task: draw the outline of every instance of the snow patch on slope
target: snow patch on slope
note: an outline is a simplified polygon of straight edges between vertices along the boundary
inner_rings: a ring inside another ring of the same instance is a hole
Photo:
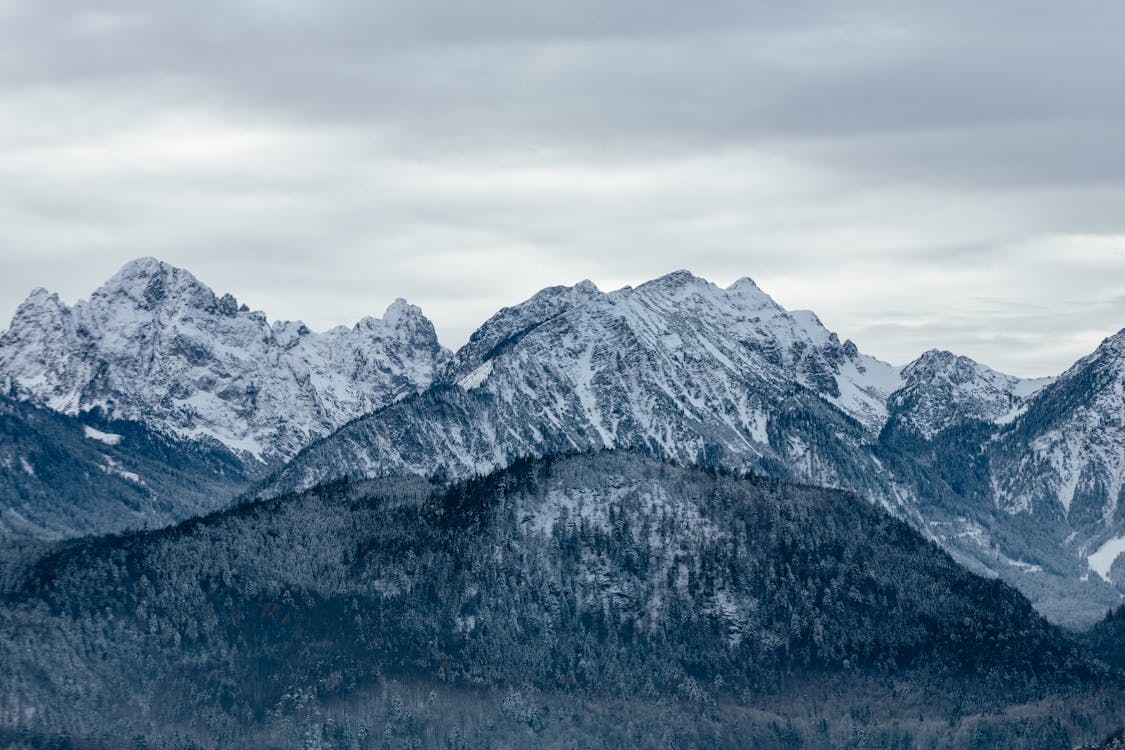
[[[85,426],[84,431],[85,437],[102,443],[111,446],[116,446],[123,440],[123,436],[116,434],[103,432],[89,426]]]
[[[1125,536],[1120,536],[1104,542],[1093,554],[1088,556],[1087,560],[1089,567],[1106,581],[1110,581],[1110,571],[1118,556],[1125,552]]]
[[[468,375],[456,381],[457,385],[464,390],[468,391],[481,386],[487,379],[491,373],[493,368],[493,362],[490,360],[485,362],[474,370]]]

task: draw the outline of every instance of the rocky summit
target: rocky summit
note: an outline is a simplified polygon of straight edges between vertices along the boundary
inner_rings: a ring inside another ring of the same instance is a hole
[[[381,318],[366,318],[354,325],[316,334],[299,322],[269,322],[264,314],[239,304],[230,294],[219,296],[187,271],[148,257],[129,263],[87,299],[69,307],[44,289],[37,290],[20,306],[9,329],[0,338],[0,380],[6,393],[72,415],[99,409],[113,417],[141,421],[158,430],[183,438],[215,440],[231,450],[264,462],[288,459],[315,437],[324,436],[347,421],[429,385],[447,355],[420,309],[398,299]]]

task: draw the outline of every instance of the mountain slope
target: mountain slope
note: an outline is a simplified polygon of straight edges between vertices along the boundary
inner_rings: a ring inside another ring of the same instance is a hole
[[[0,398],[0,535],[47,538],[105,533],[124,529],[159,526],[220,508],[254,479],[254,470],[219,443],[207,445],[168,438],[139,423],[107,420],[94,413],[86,413],[81,420],[28,404]]]
[[[623,728],[596,718],[608,700],[671,705],[675,722],[704,731],[721,712],[732,725],[725,741],[711,728],[714,746],[734,747],[760,732],[743,706],[786,705],[827,678],[840,714],[908,694],[920,742],[931,719],[943,738],[966,716],[1067,691],[1103,690],[1102,708],[1119,681],[1077,649],[1005,584],[977,578],[889,514],[845,493],[741,480],[613,452],[525,462],[485,479],[435,491],[418,479],[327,487],[269,502],[253,504],[158,532],[68,543],[50,554],[21,561],[7,577],[0,612],[0,693],[20,696],[23,713],[0,715],[11,731],[167,738],[180,731],[207,747],[219,736],[240,746],[293,746],[308,728],[302,720],[350,700],[357,715],[395,680],[415,681],[424,692],[507,690],[500,714],[461,720],[482,732],[473,746],[496,745],[496,722],[523,721],[523,744],[563,746],[570,716],[579,710],[609,737]],[[1033,707],[1017,720],[996,719],[997,741],[1028,735]],[[621,743],[644,747],[667,743],[667,734],[640,727]],[[403,742],[412,730],[395,707],[384,737]],[[512,691],[569,709],[534,714]],[[834,744],[826,723],[805,741]]]
[[[145,422],[152,429],[181,438],[215,439],[233,450],[267,463],[291,456],[315,437],[326,434],[348,420],[427,386],[449,354],[438,344],[432,325],[418,309],[400,300],[391,305],[382,319],[366,318],[351,329],[341,327],[318,335],[299,323],[268,323],[264,315],[239,305],[229,294],[219,297],[189,273],[149,257],[129,263],[88,299],[69,307],[44,290],[36,290],[19,308],[9,329],[0,336],[0,383],[8,394],[72,415],[98,408],[115,418]]]
[[[455,355],[440,349],[431,324],[416,309],[399,300],[379,319],[315,335],[300,323],[274,323],[214,294],[188,273],[147,258],[130,264],[89,299],[69,308],[45,292],[35,292],[0,339],[0,385],[13,396],[72,415],[94,410],[147,425],[178,440],[218,441],[245,461],[247,475],[273,469],[298,454],[261,487],[270,496],[334,480],[409,473],[449,481],[489,472],[522,457],[578,450],[624,448],[687,463],[747,470],[781,479],[849,489],[906,519],[972,569],[1016,584],[1044,613],[1071,624],[1088,624],[1122,599],[1125,580],[1112,566],[1125,547],[1125,504],[1121,503],[1125,458],[1122,333],[1056,380],[1014,378],[952,353],[933,350],[901,369],[877,361],[827,330],[810,311],[785,311],[747,278],[723,289],[681,270],[640,286],[603,293],[590,282],[548,289],[491,317]],[[72,520],[69,529],[106,527]]]
[[[1009,514],[1025,513],[1046,518],[1062,516],[1074,536],[1069,541],[1078,553],[1091,556],[1093,569],[1107,580],[1115,555],[1109,554],[1125,535],[1125,329],[1103,341],[1096,351],[1078,362],[1030,402],[1026,412],[995,443],[992,462],[997,505]]]
[[[1000,576],[1019,588],[1052,619],[1078,626],[1090,625],[1124,598],[1125,578],[1110,572],[1116,555],[1125,549],[1125,528],[1117,512],[1125,463],[1125,410],[1121,383],[1125,376],[1125,357],[1121,356],[1123,334],[1118,333],[1057,379],[1020,382],[948,353],[932,352],[903,369],[908,385],[891,396],[889,417],[876,449],[881,462],[914,497],[929,533],[975,571]]]

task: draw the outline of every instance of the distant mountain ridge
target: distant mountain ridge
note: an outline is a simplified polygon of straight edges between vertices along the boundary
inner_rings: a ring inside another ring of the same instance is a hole
[[[968,420],[1005,424],[1013,421],[1029,397],[1052,382],[1053,378],[1023,379],[1003,374],[963,356],[958,356],[946,351],[929,350],[901,370],[903,385],[891,395],[888,405],[888,413],[906,421],[910,427],[929,439],[942,430]]]
[[[803,480],[841,485],[840,476],[869,468],[859,448],[883,423],[887,396],[900,384],[897,368],[859,353],[852,342],[841,342],[810,313],[787,313],[747,278],[724,290],[687,272],[677,272],[637,287],[602,293],[590,282],[544,290],[523,304],[502,310],[485,323],[453,357],[429,391],[350,424],[329,440],[311,446],[282,472],[277,489],[303,489],[335,476],[441,472],[450,478],[486,473],[520,456],[567,450],[635,448],[687,462],[713,461],[750,469],[768,461]],[[812,453],[803,447],[819,440],[832,445],[836,454]],[[796,466],[802,454],[809,459],[807,467]]]

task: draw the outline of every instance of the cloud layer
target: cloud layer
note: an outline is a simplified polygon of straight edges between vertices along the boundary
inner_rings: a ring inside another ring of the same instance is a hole
[[[722,284],[747,274],[789,308],[814,308],[827,324],[875,355],[900,364],[937,345],[1021,375],[1056,373],[1125,323],[1125,46],[1119,43],[1125,7],[1113,2],[880,3],[651,3],[383,2],[117,0],[91,12],[88,2],[0,1],[0,316],[7,318],[33,285],[83,297],[128,258],[151,254],[191,269],[206,282],[280,318],[300,318],[319,329],[374,313],[404,295],[432,316],[446,345],[456,346],[490,313],[547,285],[589,278],[608,289],[685,267]]]

